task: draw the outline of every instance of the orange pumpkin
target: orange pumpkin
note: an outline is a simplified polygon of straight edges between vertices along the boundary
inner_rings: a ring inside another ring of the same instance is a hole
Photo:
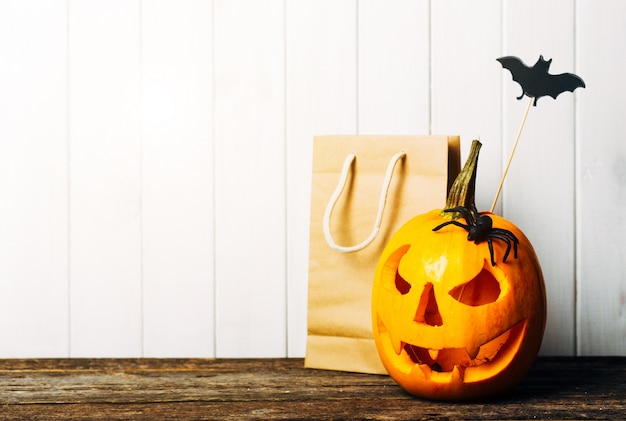
[[[390,376],[405,390],[419,397],[444,400],[461,400],[487,397],[509,390],[521,381],[533,364],[541,345],[546,317],[545,287],[539,262],[530,242],[514,224],[496,215],[489,214],[494,227],[510,231],[519,241],[516,257],[503,261],[508,244],[495,238],[492,242],[495,265],[487,241],[476,243],[468,240],[468,230],[450,224],[436,231],[432,229],[451,219],[447,213],[435,210],[411,219],[391,238],[380,258],[374,280],[372,302],[373,333],[379,355]],[[470,199],[473,205],[473,185]],[[471,179],[475,179],[475,167]]]

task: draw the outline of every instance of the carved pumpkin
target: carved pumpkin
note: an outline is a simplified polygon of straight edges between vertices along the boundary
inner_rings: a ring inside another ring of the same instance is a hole
[[[450,220],[450,214],[435,210],[411,219],[391,238],[380,258],[374,280],[372,302],[373,331],[378,353],[390,376],[405,390],[417,396],[433,399],[460,400],[491,396],[511,389],[524,377],[534,362],[542,340],[546,317],[545,289],[540,265],[530,242],[516,226],[497,215],[489,214],[494,228],[510,231],[519,241],[516,258],[503,259],[507,251],[507,242],[492,240],[493,256],[487,241],[476,243],[468,240],[468,230],[450,224],[436,231],[432,229]],[[476,169],[464,167],[465,178],[470,170],[470,199],[473,205],[473,184]],[[461,200],[450,192],[447,208]],[[478,150],[471,159],[477,160]]]

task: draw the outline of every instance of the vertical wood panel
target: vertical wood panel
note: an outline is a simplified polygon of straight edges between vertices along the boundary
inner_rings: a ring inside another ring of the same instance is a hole
[[[579,73],[587,83],[587,89],[578,95],[578,202],[577,228],[578,262],[578,328],[577,345],[579,353],[585,355],[626,355],[626,226],[616,218],[626,207],[626,146],[623,140],[624,111],[626,107],[626,84],[622,83],[626,71],[626,60],[620,48],[626,38],[626,2],[613,0],[602,2],[602,7],[595,1],[579,0],[577,27],[579,43],[578,53]]]
[[[309,233],[311,180],[312,144],[313,136],[319,134],[355,134],[357,129],[357,90],[356,29],[357,14],[356,1],[325,1],[287,1],[286,72],[287,201],[288,347],[288,356],[293,357],[304,357],[306,344]]]
[[[69,62],[70,88],[69,105],[71,160],[71,233],[70,237],[71,303],[71,356],[140,356],[142,351],[141,324],[141,301],[140,126],[140,50],[138,1],[114,1],[71,1],[69,7]]]
[[[379,0],[360,0],[359,5],[358,38],[358,81],[359,85],[358,98],[358,132],[364,134],[428,134],[430,129],[430,44],[429,40],[430,22],[429,1],[397,0],[391,2]]]
[[[144,303],[143,307],[144,357],[214,356],[213,239],[212,73],[212,33],[211,2],[162,0],[142,3],[142,46],[143,208],[143,275]]]
[[[574,353],[575,250],[574,241],[574,186],[575,182],[574,165],[575,138],[574,133],[574,95],[566,91],[555,100],[550,96],[540,98],[536,107],[531,107],[517,150],[503,189],[502,199],[504,216],[520,227],[534,245],[543,269],[548,299],[548,319],[541,352],[545,354],[570,355]],[[550,73],[574,72],[574,0],[561,0],[548,3],[538,0],[522,2],[507,2],[504,7],[504,55],[517,55],[532,67],[542,53],[546,60],[553,58]],[[509,70],[501,69],[503,75],[504,143],[504,155],[508,158],[529,98],[525,97],[518,102],[515,98],[522,93],[519,84],[513,82]]]
[[[494,0],[475,2],[467,2],[459,0],[432,1],[432,133],[437,134],[457,134],[461,136],[463,162],[473,140],[479,136],[483,145],[481,150],[476,189],[476,204],[479,209],[489,209],[501,175],[501,135],[500,66],[496,60],[501,50],[501,1]]]
[[[67,137],[67,29],[66,6],[64,2],[20,1],[2,1],[0,7],[0,292],[0,357],[66,357],[68,353],[68,238]]]
[[[251,0],[215,1],[215,75],[216,245],[216,327],[218,356],[286,356],[286,290],[285,161],[284,2],[280,0],[261,2]]]

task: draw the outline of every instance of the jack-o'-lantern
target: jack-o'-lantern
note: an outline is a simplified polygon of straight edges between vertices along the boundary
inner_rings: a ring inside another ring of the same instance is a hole
[[[419,397],[444,400],[461,400],[487,397],[509,390],[521,381],[533,364],[542,340],[546,317],[545,287],[539,262],[530,242],[514,224],[496,215],[476,212],[473,197],[479,142],[475,141],[468,161],[451,189],[446,207],[454,212],[437,210],[415,217],[400,228],[387,244],[378,263],[373,287],[372,306],[373,331],[378,353],[390,376],[405,390]]]

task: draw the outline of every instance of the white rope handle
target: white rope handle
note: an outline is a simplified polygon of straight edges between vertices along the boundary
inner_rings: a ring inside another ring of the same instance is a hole
[[[332,249],[345,253],[353,252],[361,250],[370,244],[376,237],[380,229],[384,209],[394,169],[397,163],[406,156],[406,152],[402,151],[393,156],[388,165],[380,194],[378,210],[372,231],[368,237],[362,242],[353,246],[341,246],[336,243],[331,233],[330,222],[332,211],[346,184],[348,174],[356,157],[355,153],[350,153],[345,159],[338,184],[330,199],[325,211],[323,219],[323,228],[325,237],[328,244]]]

